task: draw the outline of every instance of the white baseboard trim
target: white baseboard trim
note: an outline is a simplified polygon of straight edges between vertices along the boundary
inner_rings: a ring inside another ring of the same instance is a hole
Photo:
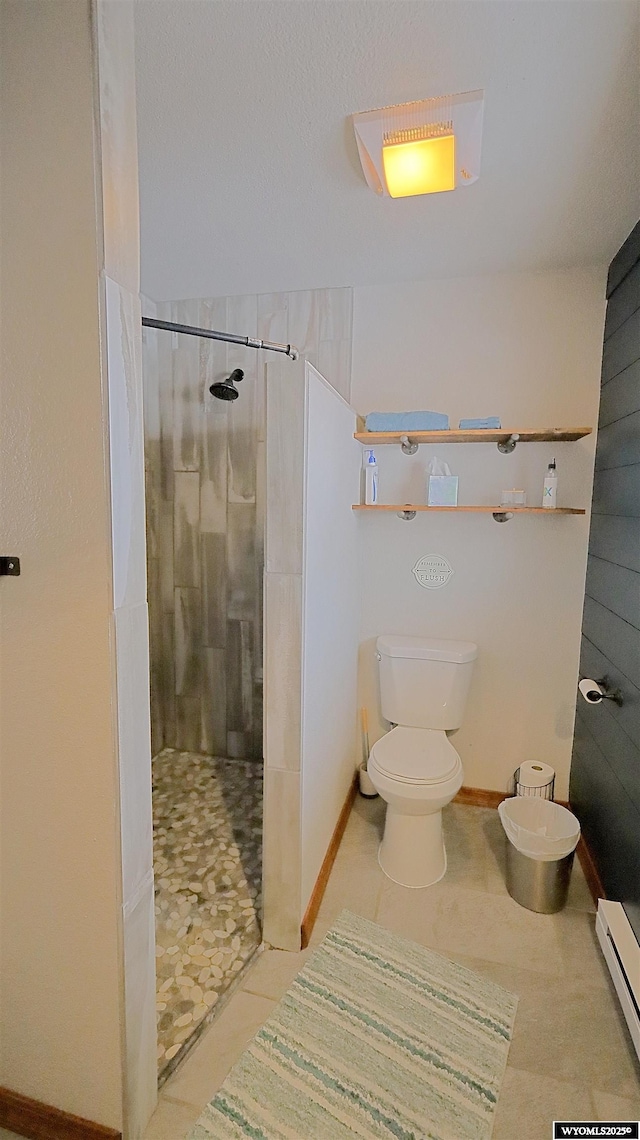
[[[640,947],[621,903],[600,899],[596,921],[596,932],[615,987],[636,1052],[640,1060]]]

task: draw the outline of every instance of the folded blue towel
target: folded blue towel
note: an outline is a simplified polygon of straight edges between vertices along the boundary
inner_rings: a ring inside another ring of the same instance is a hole
[[[461,419],[459,422],[459,430],[490,429],[496,430],[501,428],[501,423],[499,417],[487,417],[483,419]]]
[[[440,430],[444,431],[449,430],[449,417],[444,414],[427,411],[416,411],[414,412],[371,412],[366,417],[366,430],[370,432],[398,431],[409,432]]]

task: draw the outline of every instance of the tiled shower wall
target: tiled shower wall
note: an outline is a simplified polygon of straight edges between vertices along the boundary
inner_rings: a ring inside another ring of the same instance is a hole
[[[265,432],[264,365],[274,355],[220,342],[144,329],[145,437],[149,619],[150,623],[152,745],[154,755],[164,747],[239,758],[262,756],[262,602]],[[348,401],[350,396],[352,325],[352,289],[346,288],[163,303],[145,302],[145,315],[295,345]],[[226,403],[212,398],[207,388],[239,366],[245,373],[238,400]]]

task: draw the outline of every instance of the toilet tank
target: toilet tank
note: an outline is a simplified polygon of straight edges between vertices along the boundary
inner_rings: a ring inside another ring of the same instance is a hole
[[[474,643],[440,639],[430,639],[398,635],[379,636],[376,644],[379,662],[382,713],[386,719],[399,725],[440,730],[451,730],[459,727],[462,722],[474,664],[477,654],[477,647]]]

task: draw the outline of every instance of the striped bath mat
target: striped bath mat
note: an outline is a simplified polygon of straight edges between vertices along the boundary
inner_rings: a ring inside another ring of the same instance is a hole
[[[344,1140],[354,1137],[376,1140],[483,1140],[491,1135],[493,1116],[506,1063],[517,1000],[513,994],[434,953],[345,911],[297,976],[291,986],[197,1122],[189,1140]]]

